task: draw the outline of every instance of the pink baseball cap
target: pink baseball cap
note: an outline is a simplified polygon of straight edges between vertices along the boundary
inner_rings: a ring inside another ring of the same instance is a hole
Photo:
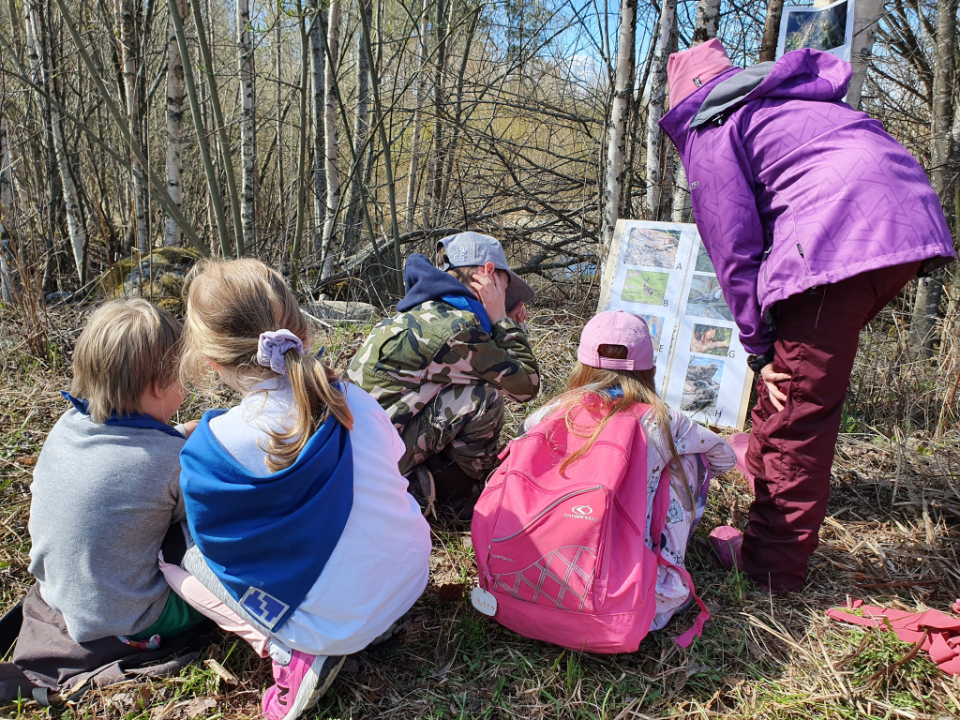
[[[644,320],[630,313],[620,310],[597,313],[587,324],[582,332],[578,352],[578,359],[581,364],[591,367],[614,370],[640,371],[652,369],[655,365],[653,346],[648,326]],[[627,347],[627,358],[622,360],[603,357],[598,354],[599,346],[604,344],[621,345]]]
[[[706,42],[681,52],[671,54],[668,60],[667,71],[670,105],[671,110],[701,86],[718,75],[734,66],[730,60],[724,47],[717,38],[713,38]]]

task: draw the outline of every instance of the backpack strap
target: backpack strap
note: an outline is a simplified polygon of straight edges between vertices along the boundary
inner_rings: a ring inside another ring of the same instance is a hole
[[[669,467],[665,467],[661,477],[652,503],[650,536],[655,552],[658,565],[670,568],[676,571],[690,590],[691,596],[700,608],[700,612],[692,627],[674,640],[682,648],[688,648],[696,638],[702,635],[705,622],[710,618],[710,614],[705,605],[696,593],[694,582],[687,570],[674,564],[663,558],[661,551],[662,535],[665,524],[669,501],[670,474]]]
[[[711,616],[704,603],[696,593],[694,584],[690,575],[685,569],[667,561],[661,554],[658,547],[656,555],[658,564],[671,568],[679,573],[682,580],[690,587],[691,596],[700,609],[699,613],[693,625],[681,635],[675,638],[675,642],[682,648],[688,648],[694,640],[702,635],[705,623]]]

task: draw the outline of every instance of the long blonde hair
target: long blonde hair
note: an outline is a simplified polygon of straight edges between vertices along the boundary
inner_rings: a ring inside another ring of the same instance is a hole
[[[590,435],[588,442],[565,460],[560,467],[561,475],[572,464],[584,456],[592,447],[609,421],[618,413],[638,403],[651,406],[660,434],[665,440],[671,456],[671,468],[675,470],[681,482],[679,493],[687,511],[694,510],[694,500],[673,439],[669,409],[657,393],[655,385],[655,368],[641,371],[614,370],[590,367],[577,361],[560,401],[568,431],[580,434],[572,414],[587,394],[597,395],[605,405],[609,403],[609,410]],[[598,349],[599,356],[614,359],[626,359],[628,350],[625,346],[601,344]],[[619,388],[622,392],[622,397],[617,397],[613,392]],[[672,482],[675,474],[671,472],[670,477]]]
[[[208,363],[215,363],[235,374],[241,386],[252,386],[279,374],[256,362],[260,333],[288,329],[308,347],[310,338],[307,324],[294,297],[279,274],[257,260],[240,259],[224,262],[205,260],[196,265],[185,281],[186,316],[181,374],[184,380],[194,384],[209,376]],[[353,427],[353,419],[343,392],[334,385],[338,376],[309,352],[302,353],[293,347],[284,354],[286,369],[295,400],[295,420],[292,428],[286,432],[266,431],[269,436],[266,465],[273,473],[292,465],[312,435],[331,414],[350,431]]]

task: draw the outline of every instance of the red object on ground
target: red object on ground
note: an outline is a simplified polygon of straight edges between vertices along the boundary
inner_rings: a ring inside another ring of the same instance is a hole
[[[744,475],[750,484],[751,489],[755,494],[754,481],[754,476],[747,468],[745,458],[749,442],[749,435],[746,433],[736,433],[726,440],[737,456],[736,469]]]
[[[871,628],[879,628],[894,632],[900,640],[914,644],[923,641],[921,649],[928,652],[931,660],[944,672],[951,675],[960,675],[960,618],[953,617],[936,610],[915,613],[899,610],[863,605],[863,600],[853,600],[847,609],[840,608],[828,610],[825,615],[834,620]],[[859,610],[863,616],[854,615],[846,611],[853,609]],[[952,605],[955,612],[960,606],[960,599]]]
[[[818,546],[818,532],[826,513],[832,463],[841,420],[841,413],[857,349],[860,331],[915,275],[919,262],[879,269],[790,296],[772,309],[777,329],[773,370],[789,374],[792,379],[779,385],[788,397],[784,409],[777,412],[760,377],[757,382],[758,401],[752,412],[753,426],[745,459],[747,469],[753,474],[756,498],[751,507],[742,550],[746,572],[757,582],[779,592],[799,590],[804,585],[809,557]]]

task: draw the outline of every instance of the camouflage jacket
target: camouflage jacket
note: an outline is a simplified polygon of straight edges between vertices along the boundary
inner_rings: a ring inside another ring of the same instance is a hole
[[[520,324],[507,318],[495,324],[491,334],[485,333],[474,314],[457,309],[442,301],[428,301],[411,310],[380,322],[354,357],[347,371],[349,380],[372,395],[387,412],[398,429],[403,427],[446,386],[453,384],[462,385],[491,384],[516,401],[525,402],[534,398],[539,390],[538,362]]]

